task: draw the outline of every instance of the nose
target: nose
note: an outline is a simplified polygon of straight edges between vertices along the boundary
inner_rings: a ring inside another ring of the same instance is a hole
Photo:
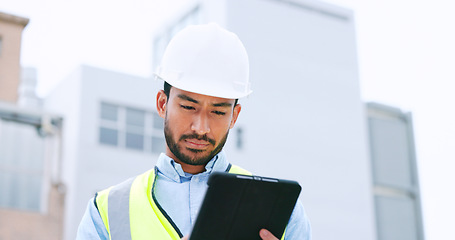
[[[199,135],[204,135],[210,132],[210,129],[208,117],[204,114],[203,113],[199,113],[194,117],[193,122],[190,129]]]

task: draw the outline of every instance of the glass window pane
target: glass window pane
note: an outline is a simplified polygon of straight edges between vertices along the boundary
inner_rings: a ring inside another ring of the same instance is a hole
[[[412,189],[413,185],[412,167],[411,156],[409,150],[408,127],[405,122],[400,119],[379,119],[369,118],[370,129],[370,133],[373,169],[373,176],[375,184],[379,184],[406,189]]]
[[[118,106],[112,105],[113,104],[102,103],[101,106],[101,119],[109,120],[113,121],[117,121],[118,119]]]
[[[153,128],[159,130],[165,129],[164,128],[164,119],[159,116],[158,113],[153,112],[152,114],[153,118]]]
[[[126,135],[126,147],[128,148],[142,150],[144,146],[144,137],[142,134],[128,133]]]
[[[10,203],[9,200],[11,195],[10,191],[11,187],[11,173],[4,171],[0,171],[0,207],[9,207]]]
[[[160,153],[165,151],[165,142],[164,137],[160,137],[152,136],[152,142],[151,140],[152,148],[152,153]]]
[[[375,201],[377,216],[377,226],[378,240],[400,239],[401,240],[411,240],[420,239],[418,235],[417,217],[415,200],[410,198],[390,197],[375,197]]]
[[[100,134],[99,139],[100,143],[112,145],[114,145],[114,146],[118,145],[118,131],[114,129],[104,128],[105,127],[100,127]]]
[[[16,135],[9,138],[15,142],[13,148],[9,151],[16,151],[14,161],[18,162],[18,167],[28,170],[33,171],[41,172],[44,167],[44,153],[45,145],[44,139],[39,136],[34,126],[27,125],[23,124],[16,124]],[[21,147],[23,150],[25,147],[28,151],[20,151]]]
[[[145,122],[145,111],[129,108],[127,108],[126,111],[126,121],[127,125],[130,125],[143,127]]]
[[[2,131],[0,135],[0,207],[13,208],[25,210],[39,211],[41,205],[42,176],[44,160],[45,139],[38,135],[35,127],[29,125],[12,122],[4,122],[0,120]],[[27,149],[27,151],[22,151],[22,149]]]
[[[15,172],[8,172],[2,171],[0,174],[0,207],[13,208],[27,210],[39,211],[41,199],[42,177],[41,175],[31,174],[26,174]]]
[[[15,173],[9,173],[9,180],[10,186],[9,191],[9,195],[7,198],[7,203],[6,201],[7,206],[14,208],[18,208],[19,206],[20,194],[21,184],[21,180],[19,176]]]
[[[28,175],[27,178],[27,187],[22,189],[26,190],[27,195],[25,199],[26,199],[26,209],[38,211],[40,208],[41,197],[40,196],[42,185],[42,180],[41,176],[35,175]]]

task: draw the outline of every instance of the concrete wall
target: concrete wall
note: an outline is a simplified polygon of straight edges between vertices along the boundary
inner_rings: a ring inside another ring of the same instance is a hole
[[[20,55],[22,31],[28,23],[28,19],[15,16],[0,12],[0,88],[0,100],[15,103],[18,98],[18,88],[20,80]]]
[[[64,201],[64,193],[60,191],[56,185],[50,187],[49,196],[45,199],[48,199],[47,211],[45,213],[39,212],[25,211],[13,209],[8,209],[0,208],[0,239],[5,240],[28,240],[32,239],[37,240],[61,240],[63,231]]]

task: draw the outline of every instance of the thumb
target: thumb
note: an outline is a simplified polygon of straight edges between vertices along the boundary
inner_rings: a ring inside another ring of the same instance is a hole
[[[262,239],[265,240],[278,240],[278,238],[277,238],[269,231],[265,229],[261,229],[259,234]]]

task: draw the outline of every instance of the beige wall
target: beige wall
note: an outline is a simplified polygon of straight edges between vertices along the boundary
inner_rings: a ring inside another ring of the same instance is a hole
[[[20,79],[20,55],[22,31],[27,24],[29,20],[25,18],[15,16],[0,12],[0,36],[1,40],[0,53],[0,100],[16,103],[18,96],[17,92]]]
[[[0,208],[0,240],[60,240],[62,239],[64,195],[58,191],[57,187],[54,185],[51,189],[49,194],[48,209],[47,213],[41,213],[15,210],[11,209],[4,209]]]

